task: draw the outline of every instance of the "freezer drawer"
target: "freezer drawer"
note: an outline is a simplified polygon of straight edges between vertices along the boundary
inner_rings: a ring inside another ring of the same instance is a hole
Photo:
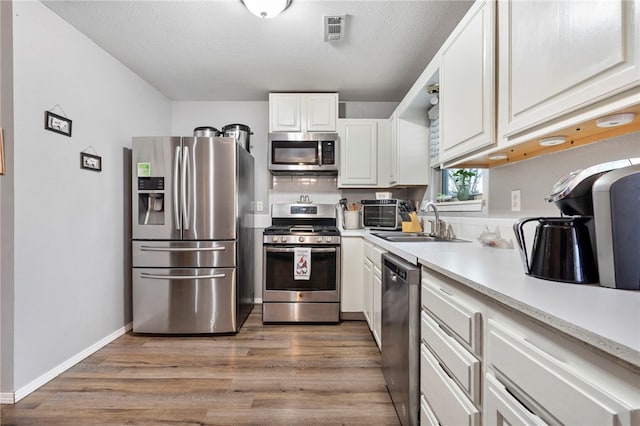
[[[206,241],[200,242],[178,241],[133,241],[132,251],[133,259],[133,267],[193,268],[236,267],[236,241]]]
[[[237,309],[235,268],[165,269],[133,268],[133,331],[137,333],[180,334],[223,333],[237,332],[236,313]]]

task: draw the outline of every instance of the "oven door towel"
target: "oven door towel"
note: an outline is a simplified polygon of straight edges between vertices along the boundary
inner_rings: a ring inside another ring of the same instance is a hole
[[[299,248],[295,248],[294,255],[294,272],[293,270],[295,280],[309,280],[311,273],[311,248],[297,247]]]

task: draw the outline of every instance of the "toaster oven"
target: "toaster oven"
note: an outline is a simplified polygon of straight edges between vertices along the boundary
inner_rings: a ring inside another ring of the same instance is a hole
[[[375,200],[361,200],[362,212],[361,217],[363,227],[367,228],[371,228],[379,230],[397,230],[402,228],[402,219],[400,214],[403,209],[407,207],[407,203],[405,200],[391,199],[377,199]]]

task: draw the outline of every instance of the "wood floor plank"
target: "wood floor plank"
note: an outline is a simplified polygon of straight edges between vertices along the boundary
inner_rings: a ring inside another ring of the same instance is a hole
[[[158,425],[162,424],[181,425],[269,425],[333,424],[350,425],[395,425],[399,424],[382,375],[380,354],[365,323],[360,321],[346,321],[336,325],[262,324],[260,306],[256,306],[238,335],[204,336],[157,336],[126,334],[70,369],[14,405],[3,405],[0,414],[1,425]]]

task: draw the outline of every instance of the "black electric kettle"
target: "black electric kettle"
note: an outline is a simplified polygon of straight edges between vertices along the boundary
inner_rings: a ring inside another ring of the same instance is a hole
[[[598,282],[598,273],[587,223],[593,218],[586,216],[574,216],[572,217],[536,217],[519,219],[513,226],[526,274],[543,279],[571,283],[585,284]],[[527,253],[523,228],[526,223],[538,221],[535,233],[530,262]]]

